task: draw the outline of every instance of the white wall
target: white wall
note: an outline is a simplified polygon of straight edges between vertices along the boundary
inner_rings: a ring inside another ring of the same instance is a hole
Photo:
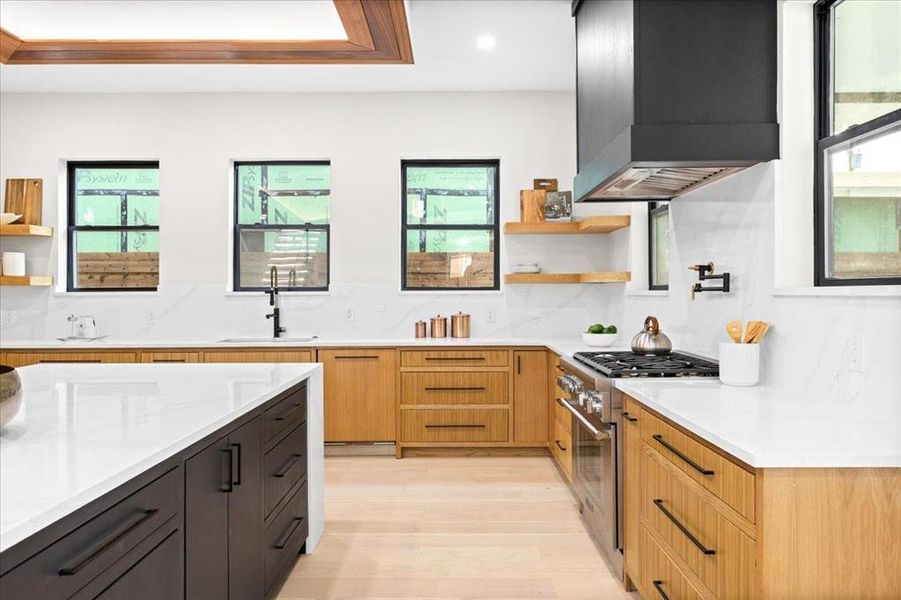
[[[41,176],[44,180],[44,223],[63,225],[64,160],[155,159],[161,162],[161,281],[158,295],[61,294],[42,289],[1,289],[3,339],[44,339],[65,334],[68,313],[94,314],[113,338],[212,339],[240,335],[267,335],[272,323],[263,319],[268,307],[262,294],[234,295],[227,294],[231,161],[259,159],[331,159],[332,169],[332,290],[330,296],[283,295],[283,314],[290,334],[312,333],[324,336],[409,336],[415,320],[460,309],[474,313],[474,335],[518,333],[576,333],[603,316],[604,299],[613,293],[602,286],[509,286],[501,294],[400,294],[400,159],[405,158],[500,158],[501,221],[518,220],[518,189],[531,186],[533,177],[558,177],[565,190],[575,173],[575,105],[573,93],[410,93],[402,94],[162,94],[105,95],[3,94],[0,100],[0,178]],[[547,237],[502,237],[502,272],[510,263],[537,259],[549,270],[626,269],[625,259],[616,265],[607,259],[609,242],[600,236]],[[29,271],[64,277],[64,236],[59,229],[52,241],[3,239],[3,248],[27,250]],[[346,319],[348,309],[356,314],[353,323]],[[496,323],[488,323],[490,310],[496,314]],[[578,208],[583,214],[603,207]]]

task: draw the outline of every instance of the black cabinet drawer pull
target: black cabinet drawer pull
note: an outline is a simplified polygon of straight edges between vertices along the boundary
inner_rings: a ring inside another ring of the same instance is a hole
[[[715,550],[706,548],[683,524],[676,519],[674,515],[663,506],[663,499],[654,499],[653,502],[658,508],[701,552],[706,555],[715,555]]]
[[[698,472],[704,475],[715,475],[713,470],[706,469],[693,461],[688,457],[663,439],[662,435],[658,434],[655,434],[651,437]]]
[[[295,517],[289,525],[288,529],[284,532],[274,544],[274,548],[279,549],[284,549],[287,545],[298,529],[303,521],[303,517]]]
[[[230,493],[234,491],[234,473],[235,469],[234,464],[234,452],[232,447],[221,449],[221,452],[227,456],[227,463],[226,468],[227,474],[224,479],[224,483],[221,488],[221,492]]]
[[[566,452],[567,450],[566,448],[562,446],[559,440],[555,440],[555,444],[561,451]]]
[[[623,411],[623,415],[626,420],[630,422],[637,422],[638,418],[637,417],[633,417],[629,412]]]
[[[662,580],[653,580],[653,585],[658,593],[662,600],[669,600],[668,596],[665,592],[662,586],[663,582]]]
[[[276,421],[284,421],[289,417],[295,412],[302,407],[302,404],[296,403],[292,407],[287,410],[279,415],[278,414],[275,418]]]
[[[98,359],[96,360],[65,359],[64,359],[42,359],[37,362],[42,363],[40,364],[47,363],[75,364],[89,363],[101,363],[102,361]]]
[[[114,528],[107,539],[101,542],[93,549],[89,551],[85,557],[72,566],[65,566],[59,569],[58,574],[61,576],[71,576],[76,574],[85,567],[98,558],[106,551],[117,542],[126,536],[158,512],[158,509],[145,509]]]
[[[425,391],[431,392],[440,391],[484,391],[487,389],[483,386],[476,386],[472,387],[426,387]]]
[[[375,360],[380,357],[376,355],[356,355],[354,356],[335,356],[334,359],[339,360]]]
[[[304,456],[303,454],[296,454],[295,452],[283,466],[280,470],[273,474],[274,477],[279,478],[283,478],[293,467],[298,461],[298,460]]]
[[[425,357],[425,361],[486,361],[485,357]]]
[[[487,426],[483,424],[426,424],[424,428],[486,428]]]
[[[231,450],[237,455],[232,460],[232,473],[237,472],[236,478],[233,474],[232,481],[232,485],[241,485],[241,465],[242,459],[241,444],[231,444]]]
[[[184,358],[176,359],[169,359],[153,358],[152,361],[154,363],[184,363],[188,361]]]

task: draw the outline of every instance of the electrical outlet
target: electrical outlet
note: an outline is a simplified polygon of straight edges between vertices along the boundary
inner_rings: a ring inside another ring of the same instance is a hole
[[[494,309],[489,309],[487,313],[487,322],[490,323],[495,323],[496,321],[496,310]]]
[[[156,323],[156,317],[155,313],[151,310],[146,311],[146,324],[149,326],[154,326]]]
[[[12,310],[4,310],[0,312],[0,324],[5,327],[11,327],[16,324],[17,320],[16,312]]]
[[[848,338],[847,346],[848,350],[848,367],[850,371],[857,372],[863,372],[864,354],[863,338],[859,335],[853,335]]]
[[[346,317],[346,321],[351,322],[355,321],[355,313],[353,309],[347,309],[345,315]]]

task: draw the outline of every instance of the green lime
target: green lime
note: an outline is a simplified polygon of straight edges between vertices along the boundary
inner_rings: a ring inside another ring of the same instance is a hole
[[[605,327],[601,324],[593,324],[595,325],[591,325],[588,329],[588,333],[597,334],[604,333],[605,331]]]
[[[617,330],[616,326],[612,325],[608,326],[604,329],[604,333],[609,334],[616,334]]]

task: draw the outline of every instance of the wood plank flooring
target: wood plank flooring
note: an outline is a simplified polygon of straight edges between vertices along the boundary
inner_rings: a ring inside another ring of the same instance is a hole
[[[278,597],[283,600],[334,599],[534,599],[613,600],[638,598],[625,591],[598,554],[579,518],[575,502],[549,457],[415,457],[396,460],[391,457],[326,457],[326,532],[316,552],[301,558]]]

